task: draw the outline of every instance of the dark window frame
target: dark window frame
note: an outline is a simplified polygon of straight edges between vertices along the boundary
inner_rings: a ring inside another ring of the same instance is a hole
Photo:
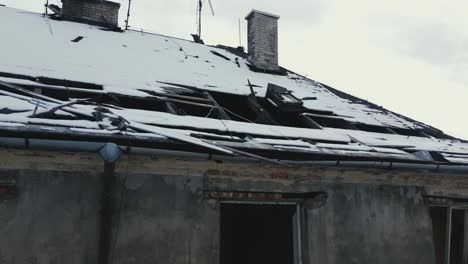
[[[445,234],[445,238],[444,242],[445,244],[444,257],[443,264],[461,264],[456,262],[452,261],[452,254],[454,249],[452,243],[452,235],[454,231],[453,227],[454,223],[454,213],[457,211],[463,211],[464,215],[463,232],[462,237],[463,235],[462,258],[462,263],[468,263],[468,203],[458,203],[456,204],[430,204],[428,209],[435,208],[444,208],[446,211]],[[435,246],[435,240],[434,243]]]

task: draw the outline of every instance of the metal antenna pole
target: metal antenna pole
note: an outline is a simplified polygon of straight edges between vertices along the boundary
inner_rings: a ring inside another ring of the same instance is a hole
[[[201,18],[202,14],[202,0],[199,0],[199,7],[198,11],[199,13],[198,34],[201,40],[202,28],[202,16]]]
[[[241,30],[241,20],[239,17],[239,47],[243,46],[242,45]]]
[[[44,6],[45,6],[45,15],[48,15],[48,4],[49,0],[46,0],[46,2]]]
[[[129,0],[128,7],[127,18],[125,22],[126,22],[125,29],[126,30],[128,30],[129,24],[129,20],[131,8],[131,0]]]

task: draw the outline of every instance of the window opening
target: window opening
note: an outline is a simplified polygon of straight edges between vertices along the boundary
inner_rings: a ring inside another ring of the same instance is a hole
[[[429,210],[432,221],[433,231],[434,248],[436,257],[436,264],[464,264],[468,263],[468,204],[454,204],[450,199],[448,205],[442,204],[431,204]]]
[[[300,235],[298,231],[298,206],[295,204],[260,204],[238,203],[221,203],[220,210],[220,264],[236,264],[240,263],[249,264],[267,263],[272,264],[291,264],[300,263],[300,249],[300,240],[296,240]]]

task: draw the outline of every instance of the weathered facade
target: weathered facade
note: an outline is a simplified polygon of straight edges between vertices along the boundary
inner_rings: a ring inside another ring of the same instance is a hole
[[[432,169],[408,170],[323,165],[292,168],[238,161],[219,163],[207,160],[174,158],[136,153],[122,156],[116,164],[113,184],[110,192],[111,206],[109,255],[110,263],[219,263],[221,242],[223,235],[220,231],[221,208],[225,202],[250,203],[257,204],[289,202],[297,206],[302,213],[299,226],[300,245],[294,246],[301,249],[301,263],[435,263],[432,222],[426,197],[433,195],[466,196],[467,172],[437,172]],[[97,263],[100,255],[107,250],[99,246],[103,203],[102,184],[106,182],[103,161],[98,154],[55,151],[2,149],[0,153],[1,183],[14,183],[17,189],[16,196],[0,203],[0,246],[3,263]],[[277,194],[288,194],[284,198]],[[265,244],[272,246],[268,240]]]
[[[132,30],[121,32],[60,20],[57,14],[50,17],[0,6],[0,23],[13,25],[0,28],[0,35],[10,36],[0,46],[0,242],[0,264],[32,263],[37,264],[69,263],[74,264],[142,263],[201,264],[267,263],[272,264],[358,263],[459,264],[468,262],[468,142],[446,134],[439,130],[279,67],[277,63],[277,17],[257,10],[248,17],[257,28],[250,27],[251,34],[259,34],[261,40],[246,53],[236,48],[207,46],[179,39]],[[252,56],[266,50],[260,63],[252,66]],[[97,11],[88,6],[86,12]]]

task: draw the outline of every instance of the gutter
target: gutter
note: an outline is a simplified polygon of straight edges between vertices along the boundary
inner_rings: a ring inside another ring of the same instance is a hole
[[[102,176],[101,191],[101,202],[100,219],[98,261],[99,264],[109,264],[112,257],[111,253],[112,251],[112,228],[114,224],[114,212],[116,212],[116,203],[114,200],[113,190],[116,184],[115,168],[115,164],[120,157],[122,152],[116,144],[112,143],[105,143],[99,150],[99,154],[104,162],[104,172]]]
[[[373,161],[344,161],[340,160],[316,161],[292,161],[282,160],[281,162],[287,164],[292,169],[299,167],[310,166],[315,166],[345,168],[361,168],[389,170],[424,171],[428,172],[445,173],[468,174],[468,165],[462,165],[458,164],[450,165],[442,163],[406,163],[399,161],[395,162],[387,161],[383,162]],[[0,148],[15,149],[26,149],[52,151],[63,151],[93,153],[98,153],[101,148],[107,143],[88,141],[84,142],[67,140],[58,140],[38,139],[20,138],[0,137]],[[258,159],[235,156],[236,157],[193,152],[161,149],[133,147],[129,146],[119,145],[117,146],[127,154],[132,154],[164,157],[173,158],[182,158],[204,160],[259,163]]]

